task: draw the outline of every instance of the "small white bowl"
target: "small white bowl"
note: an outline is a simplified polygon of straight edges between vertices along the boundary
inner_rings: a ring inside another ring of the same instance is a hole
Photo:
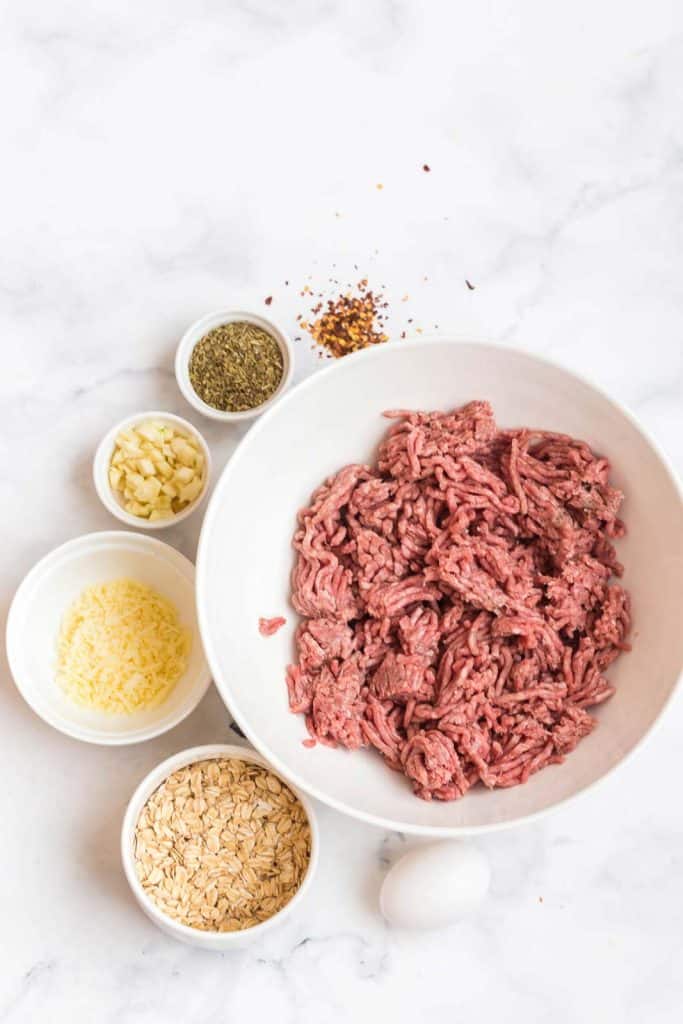
[[[67,735],[86,742],[105,745],[122,745],[144,741],[170,730],[190,714],[201,700],[211,681],[198,627],[194,593],[195,571],[191,562],[174,549],[153,537],[124,531],[108,531],[81,536],[56,548],[33,567],[17,589],[8,616],[6,639],[9,664],[17,687],[31,708],[46,722]],[[55,681],[56,644],[63,616],[73,602],[87,587],[122,577],[130,577],[152,587],[173,603],[178,612],[181,623],[192,630],[192,646],[186,671],[163,703],[157,707],[124,715],[114,715],[80,706],[70,700]]]
[[[170,936],[191,945],[214,951],[224,951],[240,947],[260,937],[294,910],[302,901],[311,884],[317,864],[319,849],[319,833],[315,813],[311,802],[270,766],[266,760],[253,750],[239,746],[218,744],[195,747],[179,753],[165,760],[144,778],[133,794],[124,815],[121,837],[121,850],[124,872],[133,893],[142,910],[160,929]],[[278,912],[263,922],[250,928],[234,932],[202,931],[179,923],[161,911],[145,892],[138,878],[135,867],[134,846],[135,828],[142,809],[153,792],[174,772],[190,764],[217,758],[233,758],[260,765],[272,772],[297,796],[305,811],[311,831],[311,852],[308,868],[299,888],[290,901]]]
[[[188,402],[198,411],[209,418],[225,422],[239,422],[254,418],[270,407],[285,390],[290,383],[294,366],[294,352],[290,338],[280,326],[268,318],[248,311],[219,310],[205,316],[194,323],[184,334],[178,346],[175,362],[175,373],[180,390]],[[235,322],[247,322],[261,328],[270,334],[279,345],[283,358],[283,371],[282,378],[277,388],[266,401],[252,409],[236,412],[218,410],[207,404],[199,397],[190,383],[189,370],[190,357],[195,346],[209,331],[221,325]]]
[[[200,432],[188,421],[173,414],[157,411],[152,411],[134,414],[119,422],[107,432],[96,451],[93,462],[93,477],[96,491],[103,504],[114,516],[127,525],[141,529],[152,530],[164,529],[178,524],[192,514],[201,503],[207,494],[211,472],[211,455],[207,444]],[[194,437],[199,444],[205,460],[203,486],[197,498],[181,511],[169,518],[151,521],[132,514],[125,510],[121,496],[112,489],[109,480],[109,469],[114,452],[116,439],[121,432],[136,426],[149,420],[158,420]]]

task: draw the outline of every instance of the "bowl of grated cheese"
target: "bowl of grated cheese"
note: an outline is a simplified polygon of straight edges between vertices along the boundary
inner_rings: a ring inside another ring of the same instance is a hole
[[[7,655],[16,685],[31,708],[50,725],[75,738],[96,744],[121,745],[148,740],[174,727],[195,709],[212,681],[199,635],[194,596],[194,567],[188,559],[168,545],[148,535],[109,530],[79,537],[53,550],[36,564],[17,589],[7,621]]]

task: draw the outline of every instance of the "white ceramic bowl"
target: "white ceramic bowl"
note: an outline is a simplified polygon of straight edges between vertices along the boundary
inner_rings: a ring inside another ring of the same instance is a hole
[[[261,315],[247,311],[219,310],[203,317],[190,326],[183,336],[178,346],[175,361],[175,373],[180,390],[188,402],[198,411],[209,418],[225,422],[239,422],[255,418],[271,407],[287,388],[291,379],[294,367],[294,353],[291,341],[286,332],[274,321]],[[221,411],[207,404],[199,397],[190,383],[189,372],[190,357],[195,346],[210,330],[221,325],[239,321],[243,321],[256,325],[270,334],[279,345],[283,358],[283,374],[279,385],[270,398],[255,408],[238,412]]]
[[[207,493],[211,474],[211,456],[207,443],[199,431],[188,421],[173,414],[157,411],[151,411],[134,414],[122,420],[108,431],[97,448],[93,462],[93,477],[96,491],[104,506],[119,520],[129,526],[146,530],[158,530],[177,525],[193,513],[203,501]],[[199,444],[205,460],[203,486],[197,498],[179,513],[168,519],[163,519],[152,522],[128,512],[124,508],[121,496],[112,490],[109,480],[109,471],[111,460],[115,450],[115,441],[120,433],[149,420],[158,420],[175,428],[196,439]]]
[[[545,360],[502,346],[420,341],[384,345],[340,360],[300,384],[251,429],[225,468],[205,516],[197,562],[198,610],[204,643],[216,685],[240,727],[266,758],[299,788],[342,811],[382,826],[422,834],[453,835],[499,828],[532,818],[589,788],[619,764],[647,734],[672,695],[683,661],[683,631],[680,620],[683,597],[683,509],[680,490],[663,456],[625,409],[581,378]],[[615,697],[595,710],[599,725],[561,765],[544,769],[523,786],[489,792],[478,786],[460,802],[426,802],[414,797],[405,779],[387,768],[375,752],[303,747],[304,720],[289,713],[284,678],[298,619],[289,602],[289,581],[293,560],[291,541],[297,511],[326,476],[348,463],[368,461],[388,424],[379,414],[387,408],[448,409],[475,398],[490,399],[501,426],[535,425],[583,438],[612,461],[614,482],[626,492],[623,514],[629,533],[617,547],[633,602],[633,652],[620,658],[607,673],[617,689]],[[259,636],[258,617],[286,615],[287,625],[270,639]]]
[[[194,586],[195,568],[187,558],[159,540],[142,534],[114,531],[85,535],[60,546],[38,562],[21,583],[14,597],[7,621],[7,649],[10,666],[16,685],[27,702],[38,715],[61,732],[87,742],[108,745],[121,745],[144,741],[171,729],[192,712],[208,688],[211,678],[203,650],[196,616]],[[71,604],[86,587],[121,577],[130,577],[151,586],[175,605],[182,623],[192,629],[192,647],[187,669],[169,696],[160,706],[128,715],[112,715],[78,706],[67,698],[55,681],[56,643],[63,616]]]
[[[137,876],[134,855],[134,833],[139,816],[150,795],[175,771],[196,762],[217,758],[234,758],[260,765],[274,771],[264,758],[252,750],[234,745],[205,745],[186,750],[168,758],[143,779],[131,798],[124,816],[121,837],[121,852],[124,871],[135,898],[146,915],[165,933],[188,944],[209,950],[224,951],[242,946],[258,938],[288,915],[300,904],[311,884],[317,864],[319,848],[319,835],[315,812],[309,800],[299,792],[294,791],[305,809],[311,832],[311,854],[308,868],[299,888],[291,900],[278,913],[256,926],[236,932],[206,932],[183,925],[162,912],[147,896]]]

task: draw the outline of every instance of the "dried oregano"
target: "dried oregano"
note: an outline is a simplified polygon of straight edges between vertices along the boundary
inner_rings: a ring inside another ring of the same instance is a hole
[[[241,321],[223,324],[213,329],[199,341],[193,350],[189,364],[190,381],[197,395],[207,404],[218,410],[234,412],[249,410],[261,405],[274,393],[281,381],[284,369],[282,352],[276,340],[265,330],[253,324]]]

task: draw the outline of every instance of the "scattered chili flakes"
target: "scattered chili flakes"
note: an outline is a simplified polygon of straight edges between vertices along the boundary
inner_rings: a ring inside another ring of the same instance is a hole
[[[274,298],[271,296],[269,296],[264,299],[266,305],[270,306]]]
[[[383,329],[387,315],[384,311],[388,306],[381,293],[375,294],[368,286],[368,278],[362,278],[355,288],[325,303],[318,303],[311,310],[314,319],[309,322],[303,319],[299,323],[313,338],[317,345],[326,350],[327,354],[337,358],[369,346],[386,342],[389,338]]]
[[[469,280],[465,279],[465,281],[466,285],[469,290],[475,290],[475,286],[471,284]]]

